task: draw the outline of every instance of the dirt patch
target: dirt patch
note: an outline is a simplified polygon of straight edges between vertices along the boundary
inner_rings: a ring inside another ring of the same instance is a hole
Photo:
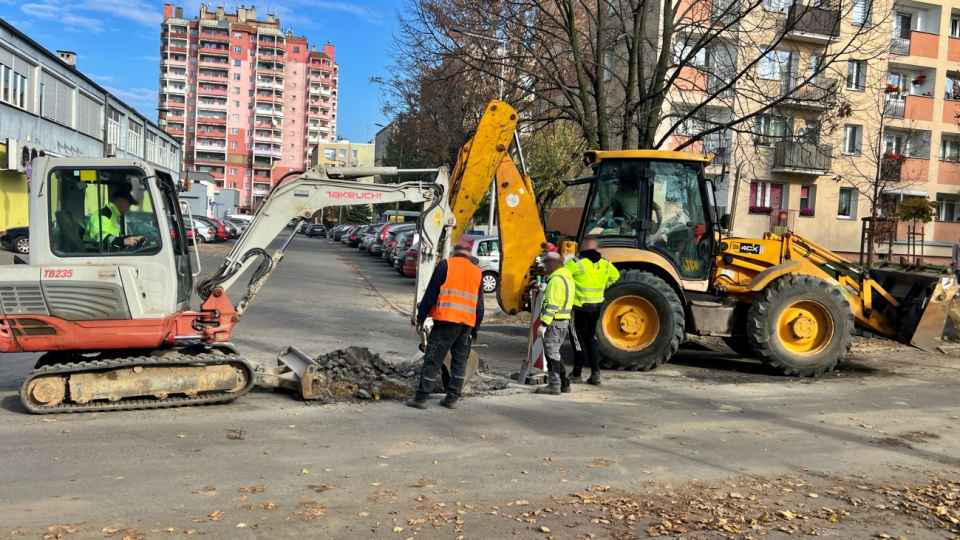
[[[938,434],[920,431],[903,433],[893,437],[888,437],[880,440],[879,443],[895,447],[912,448],[914,447],[909,443],[924,443],[930,440],[941,438]]]
[[[348,347],[316,357],[319,368],[314,380],[314,391],[320,402],[330,402],[356,399],[363,400],[389,400],[404,399],[412,396],[418,385],[423,362],[419,360],[396,363],[385,360],[365,347]],[[485,369],[481,362],[480,370],[465,386],[464,393],[469,394],[504,389],[509,385],[509,380],[491,373],[480,373]],[[438,377],[435,392],[444,392],[442,378]]]

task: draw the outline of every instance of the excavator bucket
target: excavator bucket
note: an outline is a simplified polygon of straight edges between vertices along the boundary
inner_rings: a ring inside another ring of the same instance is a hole
[[[900,304],[895,317],[898,340],[928,352],[936,351],[945,343],[945,335],[955,334],[955,324],[947,325],[949,320],[957,320],[960,313],[960,306],[956,302],[960,287],[955,277],[951,274],[938,274],[931,272],[915,271],[887,268],[881,268],[870,271],[882,285]]]
[[[274,368],[258,367],[254,377],[255,385],[277,389],[284,389],[299,394],[302,398],[307,400],[316,399],[313,382],[319,366],[315,360],[292,346],[285,346],[278,356],[278,366]]]

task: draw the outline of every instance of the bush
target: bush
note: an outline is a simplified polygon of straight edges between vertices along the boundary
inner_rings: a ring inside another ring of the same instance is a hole
[[[749,213],[762,214],[771,214],[773,208],[766,206],[749,206]]]
[[[898,207],[896,213],[897,217],[902,221],[910,221],[928,223],[937,215],[938,207],[937,203],[922,197],[912,197],[901,202]]]

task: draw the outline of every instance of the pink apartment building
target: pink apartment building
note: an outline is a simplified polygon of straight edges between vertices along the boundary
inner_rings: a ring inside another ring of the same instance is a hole
[[[260,204],[274,182],[287,173],[309,168],[311,151],[319,144],[336,141],[338,72],[334,45],[328,42],[319,50],[305,39],[282,30],[279,19],[272,14],[258,21],[255,8],[238,7],[236,13],[226,13],[222,6],[210,11],[206,4],[201,5],[199,17],[185,20],[182,8],[165,3],[161,29],[159,103],[159,125],[169,133],[183,140],[184,171],[210,173],[218,186],[240,191],[240,211],[251,212]]]

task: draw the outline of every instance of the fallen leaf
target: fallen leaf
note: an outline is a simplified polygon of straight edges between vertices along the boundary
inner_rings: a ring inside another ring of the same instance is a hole
[[[399,526],[395,526],[393,529],[393,532],[400,532],[404,530],[404,528]]]
[[[223,517],[226,513],[224,510],[216,510],[207,516],[213,521],[221,521]]]
[[[256,485],[258,486],[240,487],[237,492],[252,493],[260,493],[265,491],[266,487],[263,485]]]
[[[383,484],[380,482],[375,482],[370,484],[372,486],[380,486]]]
[[[70,430],[68,429],[66,429],[61,433],[68,434],[70,433]]]
[[[782,511],[778,511],[777,514],[788,520],[793,520],[796,516],[796,515],[788,510],[784,510]]]
[[[178,433],[177,438],[185,438],[186,435],[184,434],[179,434]]]
[[[551,533],[551,529],[545,526],[540,526],[539,531],[543,533]]]
[[[300,475],[304,475],[309,474],[309,470],[305,468],[300,471]]]
[[[247,526],[246,523],[241,523],[243,522],[236,524],[236,528],[245,528]]]
[[[331,472],[334,470],[330,468],[326,468],[322,470],[325,472]]]
[[[382,455],[378,455],[377,457],[384,460],[389,459],[388,456]]]
[[[816,493],[808,493],[808,495],[807,496],[811,498],[817,498],[820,496]]]
[[[288,428],[294,428],[297,426],[294,424],[290,424],[292,425],[288,425]]]

